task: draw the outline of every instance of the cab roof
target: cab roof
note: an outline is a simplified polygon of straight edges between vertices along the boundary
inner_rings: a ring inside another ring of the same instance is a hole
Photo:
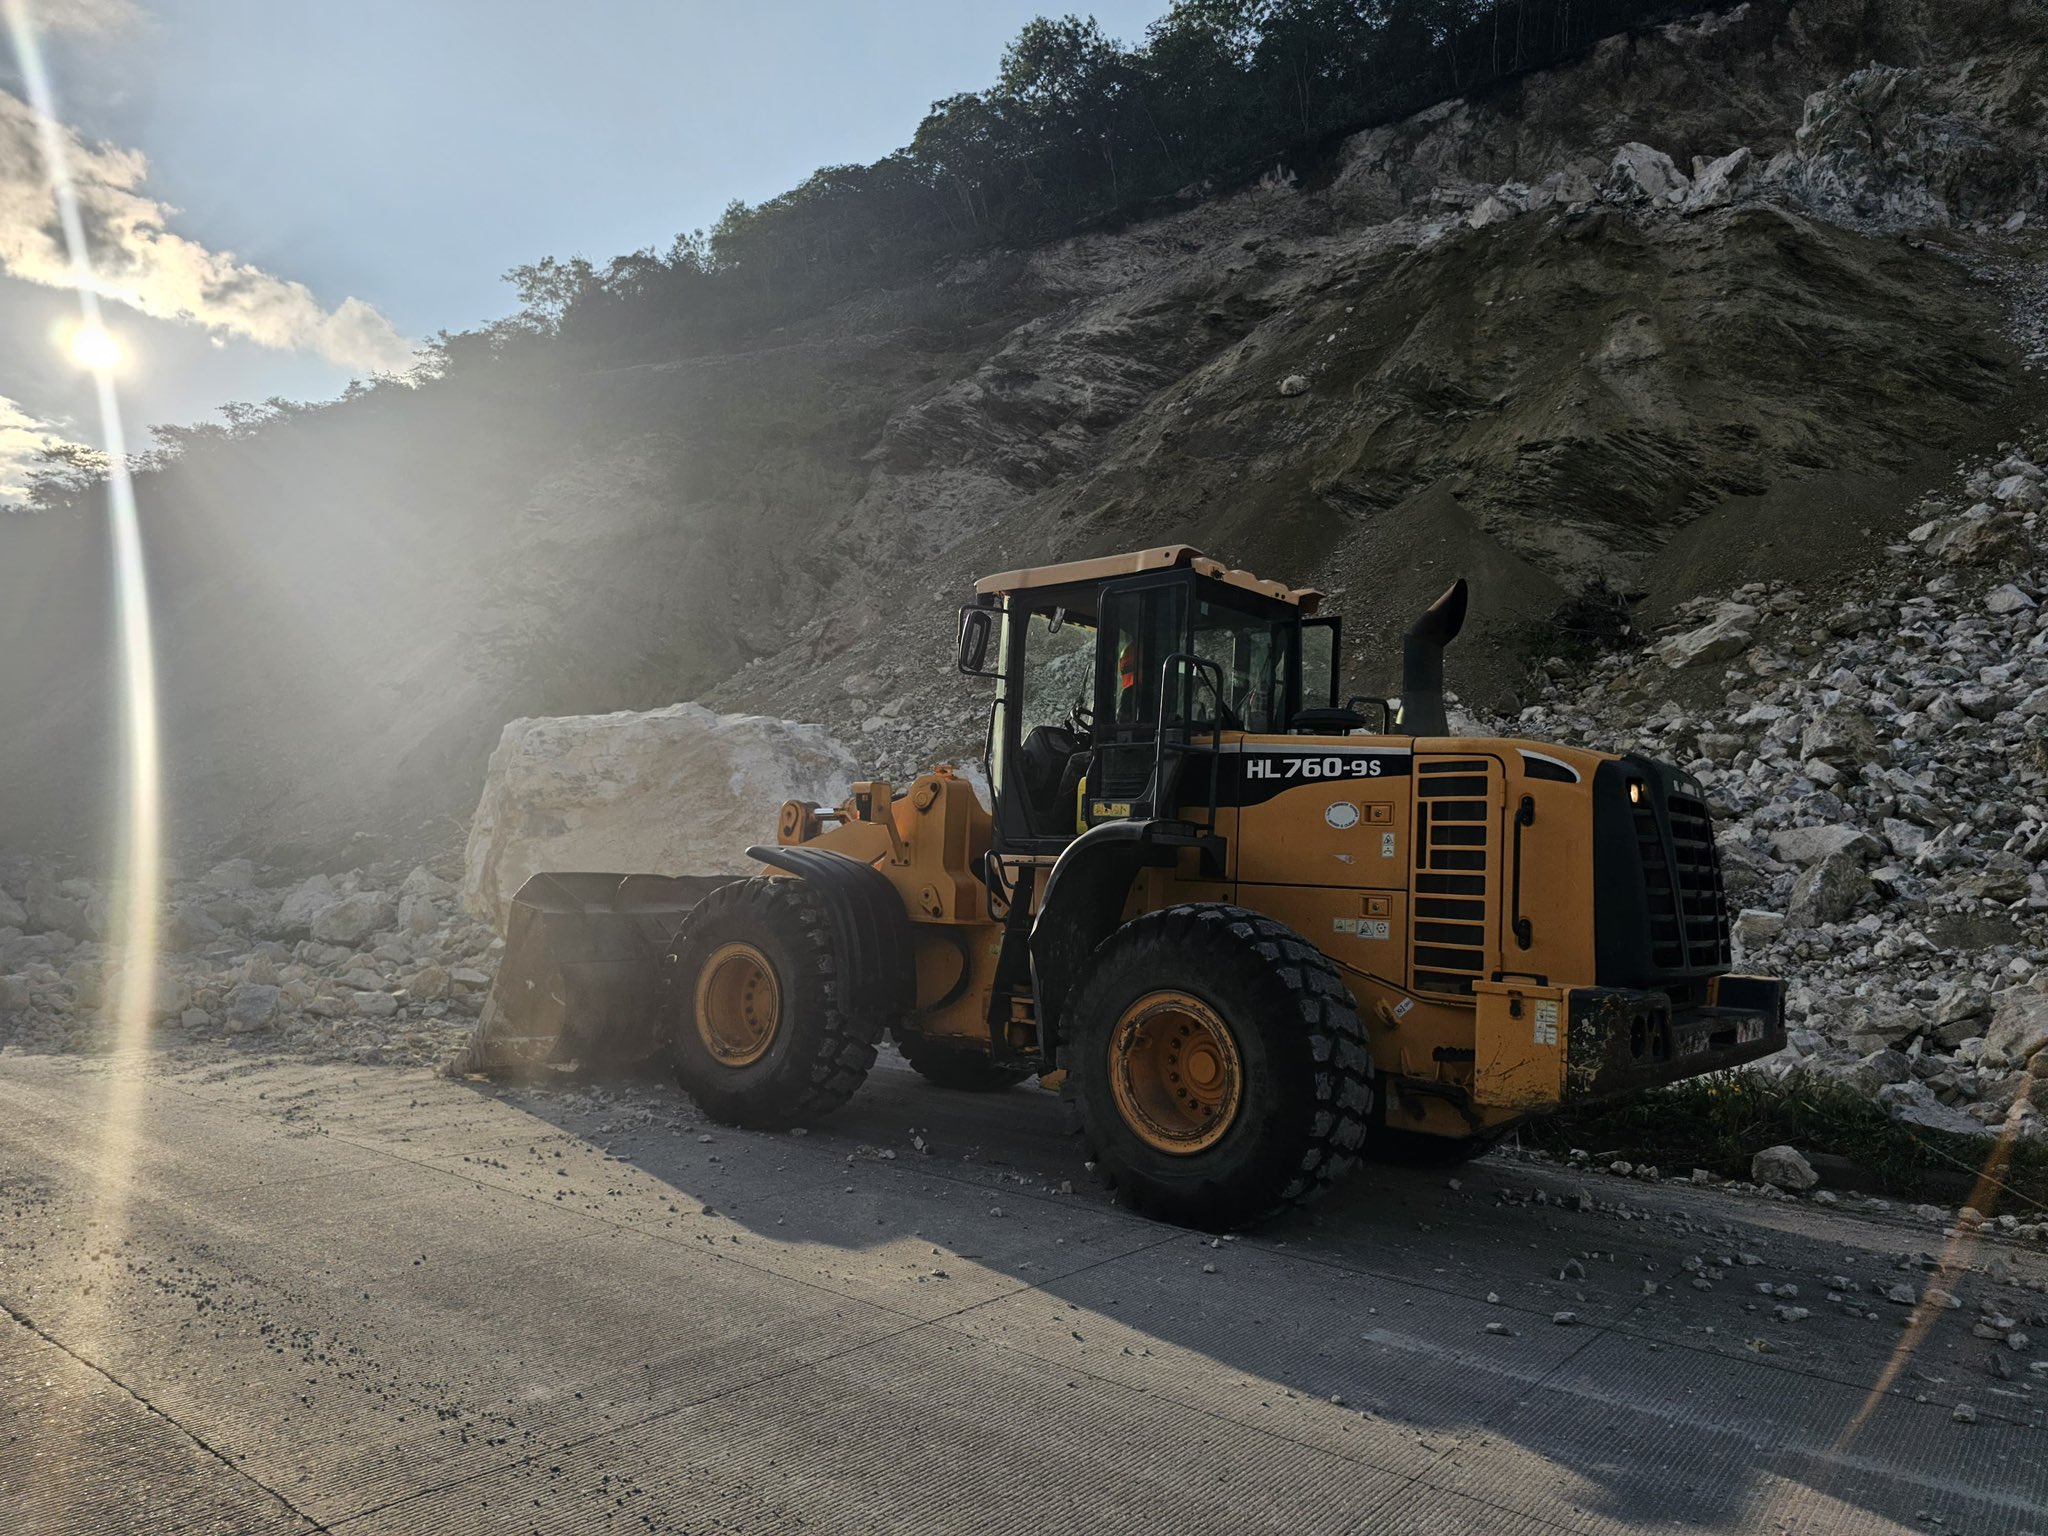
[[[1262,579],[1245,570],[1228,568],[1189,545],[1168,545],[1130,553],[1015,570],[984,577],[975,583],[977,595],[1009,595],[1038,589],[1100,582],[1116,578],[1183,568],[1225,584],[1297,606],[1305,613],[1314,613],[1325,595],[1315,588],[1291,588],[1279,582]]]

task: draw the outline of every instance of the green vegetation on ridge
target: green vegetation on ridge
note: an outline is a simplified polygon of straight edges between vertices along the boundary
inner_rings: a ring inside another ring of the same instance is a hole
[[[636,336],[654,350],[712,319],[818,301],[946,252],[1049,238],[1308,159],[1332,137],[1397,119],[1504,78],[1552,64],[1619,30],[1713,7],[1667,0],[1179,0],[1136,47],[1121,48],[1090,18],[1037,19],[1006,50],[995,86],[937,101],[907,146],[869,165],[827,165],[791,191],[751,207],[735,201],[713,229],[680,237],[665,255],[643,250],[597,267],[582,258],[548,258],[510,273],[525,305],[521,321],[567,339],[615,347]]]

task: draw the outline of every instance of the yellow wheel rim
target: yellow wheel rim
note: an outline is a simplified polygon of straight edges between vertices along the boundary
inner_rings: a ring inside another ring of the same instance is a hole
[[[699,973],[695,991],[695,1019],[698,1036],[713,1058],[726,1067],[744,1067],[760,1059],[774,1042],[781,1011],[780,988],[773,965],[759,949],[745,942],[730,942],[713,951]]]
[[[1111,1036],[1109,1078],[1119,1112],[1130,1129],[1155,1150],[1186,1156],[1211,1147],[1230,1130],[1242,1103],[1243,1069],[1236,1042],[1226,1025],[1208,1005],[1184,993],[1163,990],[1140,997],[1120,1017]]]

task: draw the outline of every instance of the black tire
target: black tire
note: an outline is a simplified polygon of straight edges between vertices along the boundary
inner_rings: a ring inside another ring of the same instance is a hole
[[[670,1060],[680,1087],[712,1118],[728,1124],[760,1129],[782,1129],[815,1121],[848,1100],[874,1064],[879,1027],[848,1018],[839,1005],[839,962],[826,913],[818,895],[800,880],[758,876],[720,887],[690,911],[676,939],[669,1030]],[[750,946],[769,963],[778,992],[773,1031],[761,1055],[741,1066],[718,1059],[697,1024],[697,988],[707,960],[734,944]]]
[[[898,1047],[909,1065],[934,1086],[967,1092],[993,1092],[1007,1090],[1025,1081],[1033,1075],[1030,1068],[997,1065],[985,1050],[932,1038],[901,1029],[895,1035]]]
[[[1316,1196],[1354,1167],[1367,1135],[1373,1100],[1373,1067],[1367,1032],[1341,976],[1326,957],[1281,922],[1225,904],[1189,904],[1141,916],[1116,931],[1094,953],[1068,1008],[1063,1092],[1099,1178],[1127,1205],[1157,1218],[1207,1230],[1223,1230],[1260,1221]],[[1118,1106],[1111,1047],[1121,1020],[1145,998],[1180,993],[1199,1001],[1228,1029],[1240,1066],[1237,1108],[1214,1143],[1193,1151],[1164,1150],[1135,1129]]]

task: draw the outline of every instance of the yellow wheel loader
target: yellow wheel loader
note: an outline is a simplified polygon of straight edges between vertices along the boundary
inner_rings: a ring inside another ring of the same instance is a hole
[[[925,1076],[952,1089],[1000,1089],[1034,1076],[1065,1096],[1097,1174],[1134,1208],[1205,1229],[1244,1225],[1318,1193],[1366,1155],[1444,1163],[1474,1154],[1530,1114],[1751,1061],[1784,1045],[1782,983],[1731,973],[1730,932],[1712,826],[1701,787],[1668,763],[1568,746],[1448,734],[1441,658],[1467,607],[1460,581],[1407,632],[1399,701],[1343,696],[1338,619],[1319,614],[1320,593],[1260,579],[1180,546],[989,576],[961,615],[959,670],[995,682],[985,755],[991,806],[949,766],[908,787],[860,782],[840,807],[787,803],[755,879],[572,874],[536,876],[515,900],[504,964],[463,1067],[479,1070],[666,1057],[683,1088],[715,1119],[767,1129],[815,1121],[856,1091],[886,1031]]]

